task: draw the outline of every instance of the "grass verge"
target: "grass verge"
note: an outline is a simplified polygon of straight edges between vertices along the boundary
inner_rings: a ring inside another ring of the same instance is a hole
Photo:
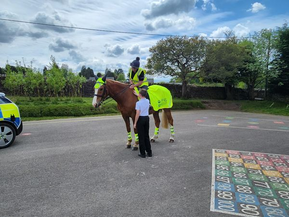
[[[271,114],[276,115],[289,116],[289,104],[284,102],[263,101],[239,101],[237,102],[241,104],[241,111],[255,113]]]

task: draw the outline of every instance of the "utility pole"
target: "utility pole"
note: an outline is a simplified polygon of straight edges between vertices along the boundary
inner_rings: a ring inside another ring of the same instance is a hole
[[[265,99],[269,98],[268,97],[268,85],[269,69],[269,62],[270,58],[271,44],[271,37],[272,35],[271,30],[268,35],[268,44],[267,49],[266,64],[266,69],[265,84]]]

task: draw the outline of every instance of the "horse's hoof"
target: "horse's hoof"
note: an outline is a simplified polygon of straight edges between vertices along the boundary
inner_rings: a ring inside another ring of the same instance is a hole
[[[170,143],[174,143],[174,139],[170,139],[169,141]]]
[[[151,142],[154,143],[155,141],[155,139],[151,139]]]
[[[133,151],[137,151],[138,149],[138,147],[133,147],[132,149]]]
[[[131,148],[131,145],[127,145],[126,148],[129,149]]]

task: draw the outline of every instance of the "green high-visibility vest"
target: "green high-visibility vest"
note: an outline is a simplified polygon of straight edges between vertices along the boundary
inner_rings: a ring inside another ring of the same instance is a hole
[[[132,69],[130,67],[129,72],[129,76],[133,83],[133,84],[137,84],[139,82],[139,78],[138,78],[142,71],[144,72],[144,76],[146,73],[146,70],[141,68],[138,68],[138,70],[135,74],[133,78],[131,78],[132,73]],[[146,76],[145,75],[144,78],[143,82],[139,87],[145,86],[149,86]]]
[[[103,78],[98,78],[94,87],[95,89],[99,89],[102,84],[103,86],[104,82],[102,79]]]

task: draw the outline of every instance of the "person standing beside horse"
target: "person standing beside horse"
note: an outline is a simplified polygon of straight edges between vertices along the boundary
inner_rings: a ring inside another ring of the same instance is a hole
[[[149,135],[149,101],[150,100],[146,99],[147,92],[144,88],[139,91],[139,96],[140,100],[136,102],[136,107],[135,105],[136,113],[134,124],[134,128],[136,128],[138,132],[139,140],[139,149],[140,153],[139,156],[143,158],[147,157],[146,156],[146,152],[148,157],[152,157],[152,153],[150,140]]]
[[[147,90],[149,85],[146,76],[146,70],[142,68],[140,68],[140,61],[139,63],[140,58],[139,57],[135,57],[137,58],[133,61],[132,61],[130,65],[131,67],[129,70],[129,74],[130,84],[131,84],[130,88],[133,89],[136,87],[139,89],[141,88]]]

